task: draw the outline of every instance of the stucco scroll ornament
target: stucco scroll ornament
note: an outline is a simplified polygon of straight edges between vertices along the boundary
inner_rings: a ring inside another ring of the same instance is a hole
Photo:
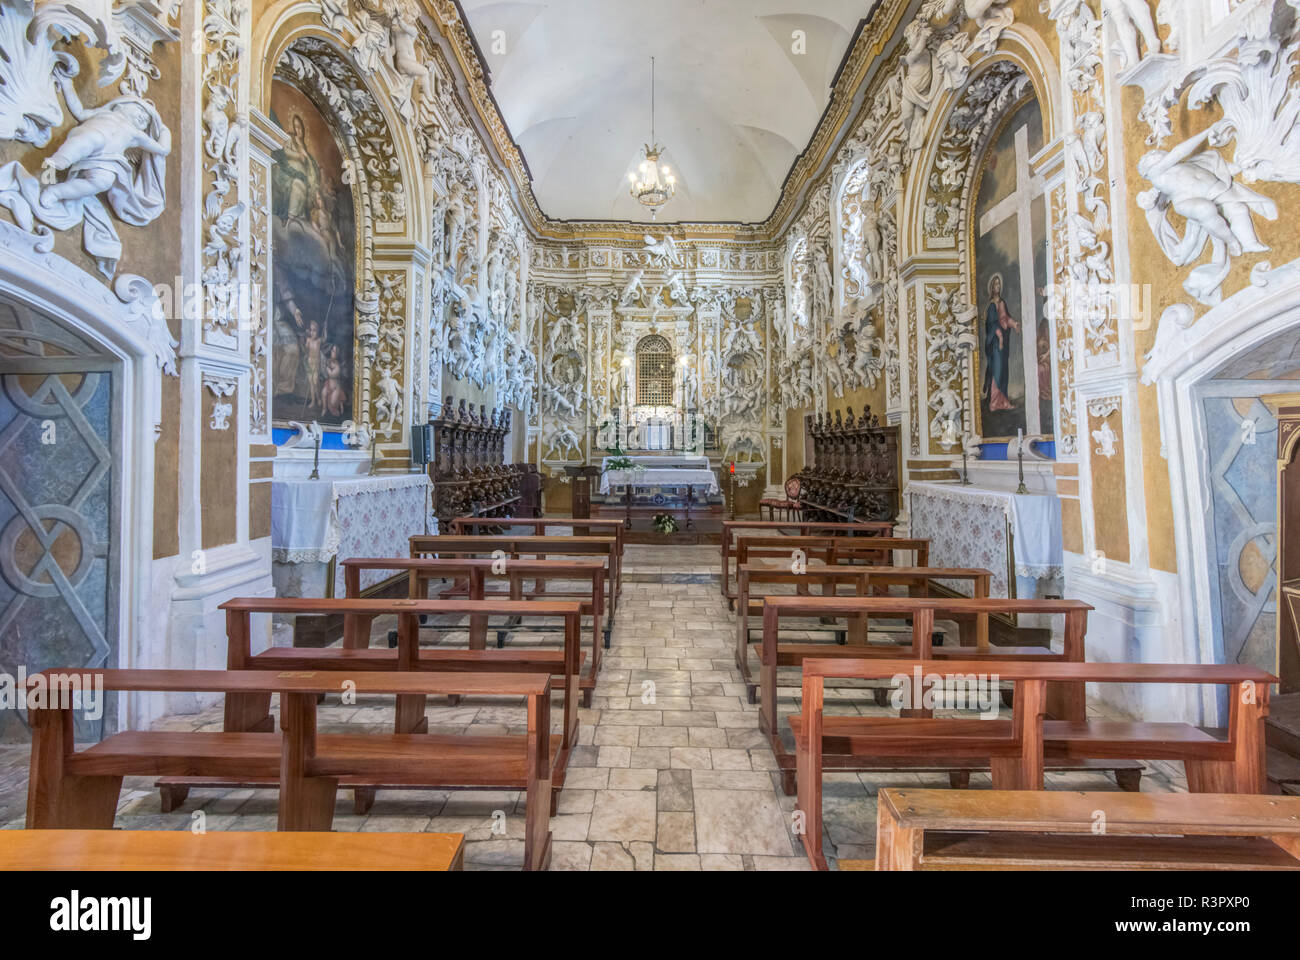
[[[72,54],[52,49],[58,39],[71,36],[76,28],[52,15],[73,16],[68,4],[51,4],[30,17],[31,5],[5,0],[0,11],[0,135],[41,146],[49,142],[52,128],[64,121],[59,94],[76,123],[53,154],[44,160],[39,180],[16,160],[0,168],[0,206],[7,208],[20,228],[43,238],[45,253],[53,248],[52,231],[65,231],[83,223],[83,245],[106,277],[112,278],[122,254],[122,244],[109,213],[136,227],[154,222],[165,206],[166,159],[171,150],[171,134],[151,102],[133,94],[120,96],[96,107],[84,106],[73,85],[80,68]]]
[[[1231,122],[1223,120],[1170,151],[1151,150],[1138,163],[1138,172],[1152,184],[1152,189],[1139,195],[1137,204],[1145,210],[1149,224],[1167,257],[1178,266],[1185,266],[1200,258],[1208,241],[1212,246],[1212,262],[1194,269],[1183,285],[1189,294],[1201,302],[1213,306],[1222,300],[1222,285],[1231,270],[1231,258],[1246,253],[1268,251],[1257,235],[1252,215],[1256,213],[1272,221],[1279,217],[1276,203],[1233,179],[1242,170],[1212,149],[1202,149],[1207,143],[1212,147],[1223,147],[1233,135]],[[1187,219],[1186,228],[1182,237],[1168,217],[1171,210]]]
[[[324,430],[319,422],[313,421],[310,425],[297,421],[289,421],[289,426],[295,430],[295,434],[284,444],[285,448],[312,448],[319,442],[323,442]]]
[[[369,450],[373,437],[372,432],[368,425],[359,424],[352,420],[347,420],[342,427],[342,441],[345,446],[352,447],[367,451]]]

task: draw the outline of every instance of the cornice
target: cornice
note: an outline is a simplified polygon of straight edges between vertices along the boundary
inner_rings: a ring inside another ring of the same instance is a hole
[[[669,231],[679,238],[704,242],[773,242],[804,202],[806,188],[817,178],[848,126],[864,82],[895,33],[911,0],[877,0],[859,25],[855,38],[835,78],[830,100],[808,145],[795,161],[784,182],[774,211],[761,223],[717,222],[682,222],[662,225],[630,221],[560,221],[547,216],[537,202],[528,165],[506,124],[488,82],[488,67],[468,26],[458,0],[423,0],[425,7],[452,52],[474,108],[514,188],[523,217],[535,239],[562,241],[638,240],[648,230]]]

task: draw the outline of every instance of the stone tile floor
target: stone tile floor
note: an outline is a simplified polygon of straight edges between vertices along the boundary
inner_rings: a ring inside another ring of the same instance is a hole
[[[735,622],[718,590],[716,547],[629,546],[617,622],[590,710],[580,710],[580,733],[553,821],[553,870],[801,870],[809,867],[791,827],[794,799],[781,792],[774,755],[757,726],[757,707],[750,705],[733,658]],[[467,869],[517,869],[522,862],[523,798],[517,791],[382,791],[368,816],[353,815],[350,793],[341,793],[334,823],[337,830],[459,832],[467,835]],[[274,830],[277,799],[275,791],[247,789],[195,789],[179,811],[163,815],[151,779],[137,778],[125,782],[116,825],[128,829],[187,829],[201,815],[207,829]],[[825,804],[826,848],[831,859],[873,857],[876,789],[889,785],[947,786],[946,775],[882,774],[827,774]],[[430,732],[520,733],[525,722],[522,702],[464,700],[458,706],[430,705]],[[0,745],[0,822],[9,829],[23,826],[29,749]],[[379,700],[346,707],[330,699],[320,708],[321,729],[390,730],[391,705]],[[1186,790],[1180,765],[1148,763],[1143,790]],[[1108,774],[1049,774],[1050,789],[1117,790]],[[828,705],[838,713],[881,712],[864,690],[828,691]],[[165,717],[159,729],[220,730],[222,712],[216,706],[196,715]],[[779,708],[782,715],[798,711],[798,670],[782,673]],[[438,634],[442,643],[464,643],[465,633],[452,627]],[[547,643],[546,634],[520,634],[511,643]],[[391,623],[375,622],[375,642],[382,643]],[[988,775],[974,775],[972,788],[990,787]]]

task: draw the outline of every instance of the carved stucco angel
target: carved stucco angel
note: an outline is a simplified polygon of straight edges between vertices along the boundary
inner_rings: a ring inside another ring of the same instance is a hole
[[[1145,45],[1149,54],[1160,53],[1161,46],[1148,0],[1102,0],[1103,15],[1111,21],[1115,29],[1122,70],[1135,65],[1140,61],[1139,37]]]
[[[920,19],[914,19],[906,26],[904,34],[905,49],[902,58],[900,81],[900,103],[899,122],[906,135],[906,140],[909,151],[914,152],[920,149],[924,142],[925,123],[931,104],[934,81],[934,56],[928,46],[934,33],[928,23]]]
[[[681,257],[674,239],[671,235],[665,235],[661,240],[657,240],[651,234],[644,235],[646,253],[661,265],[665,263],[677,267],[681,266]]]
[[[378,395],[375,401],[376,422],[382,423],[381,431],[386,435],[392,435],[396,421],[401,415],[402,402],[400,386],[394,376],[391,359],[386,353],[379,371],[380,375],[377,384]]]
[[[1221,286],[1231,269],[1231,257],[1270,249],[1258,237],[1252,215],[1257,213],[1269,220],[1278,219],[1277,203],[1234,180],[1239,169],[1214,150],[1201,148],[1224,146],[1232,133],[1232,125],[1222,121],[1169,151],[1150,150],[1138,163],[1138,172],[1152,184],[1152,189],[1139,195],[1138,202],[1164,252],[1177,266],[1185,266],[1200,258],[1208,241],[1213,246],[1213,261],[1193,270],[1184,284],[1187,292],[1205,304],[1218,304],[1222,295]],[[1186,229],[1181,238],[1169,217],[1170,209],[1186,219]]]
[[[83,244],[106,276],[112,276],[122,255],[122,244],[101,195],[116,218],[136,227],[154,222],[165,206],[166,159],[172,148],[171,134],[151,102],[135,96],[120,96],[96,108],[83,107],[68,77],[59,81],[69,111],[77,122],[56,151],[43,162],[39,181],[16,160],[0,168],[0,205],[9,208],[20,228],[33,233],[38,223],[62,232],[84,221]]]

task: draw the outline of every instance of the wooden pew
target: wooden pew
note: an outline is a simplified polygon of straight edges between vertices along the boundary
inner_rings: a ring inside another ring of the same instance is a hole
[[[73,739],[74,710],[70,701],[28,711],[33,733],[26,825],[28,829],[112,829],[123,776],[201,777],[279,784],[278,830],[287,831],[330,831],[338,788],[356,783],[449,788],[524,789],[526,794],[525,869],[546,869],[550,854],[549,820],[552,760],[563,738],[550,734],[550,677],[545,675],[290,671],[69,670],[108,692],[182,692],[280,696],[280,733],[132,731],[111,735],[92,747],[77,752]],[[362,696],[387,695],[418,697],[451,695],[527,697],[527,735],[319,734],[316,719],[318,696],[346,691]]]
[[[0,871],[457,871],[463,870],[464,838],[462,834],[354,832],[254,832],[214,831],[195,836],[190,830],[154,831],[130,830],[0,830]]]
[[[1185,766],[1190,793],[1262,793],[1267,788],[1264,767],[1264,720],[1267,715],[1269,687],[1277,678],[1257,668],[1234,665],[1198,665],[1121,663],[944,661],[848,659],[804,659],[801,713],[787,718],[796,740],[798,807],[803,815],[805,849],[815,869],[827,869],[822,849],[822,769],[843,771],[894,758],[940,758],[953,763],[977,759],[989,762],[995,790],[1042,790],[1046,759],[1180,760]],[[1044,719],[1047,684],[1061,681],[1073,683],[1124,683],[1218,684],[1228,686],[1229,721],[1221,737],[1186,723]],[[911,679],[919,673],[942,682],[978,680],[1016,682],[1011,718],[1003,719],[827,716],[824,704],[824,681],[829,678],[869,680]]]
[[[959,791],[885,788],[879,791],[875,870],[1253,870],[1300,870],[1300,798],[1225,794],[1126,794],[1041,791]],[[866,864],[842,864],[841,869],[871,869]],[[1099,814],[1105,830],[1098,834]]]
[[[440,557],[451,558],[495,558],[503,555],[511,561],[528,557],[543,559],[558,557],[585,557],[600,556],[605,557],[607,593],[606,613],[611,628],[616,619],[618,594],[621,589],[618,540],[613,537],[483,536],[417,536],[410,537],[410,558]]]
[[[747,531],[757,535],[776,536],[786,532],[804,536],[814,534],[848,536],[892,536],[895,526],[892,522],[814,523],[807,522],[761,521],[723,521],[722,526],[721,551],[721,575],[720,590],[734,612],[736,595],[731,586],[732,569],[731,558],[734,548],[734,539]]]
[[[1089,605],[1075,600],[1023,600],[869,596],[851,597],[772,596],[764,598],[762,635],[759,652],[760,668],[759,699],[761,728],[775,738],[777,668],[801,665],[807,658],[832,658],[1017,660],[1083,662]],[[780,642],[780,623],[785,618],[845,619],[865,636],[872,618],[911,621],[912,630],[909,644],[863,643],[842,646],[811,642]],[[1062,652],[1058,653],[1047,647],[992,646],[988,640],[987,618],[1000,614],[1064,615],[1065,620]],[[1081,684],[1053,686],[1050,706],[1055,716],[1084,719],[1085,692]],[[932,644],[936,620],[955,620],[965,627],[957,645],[936,647]],[[988,571],[963,571],[969,577],[981,580]],[[875,582],[872,568],[863,569],[869,586]],[[914,578],[911,569],[900,578],[907,582]],[[954,572],[928,567],[945,577]],[[886,698],[877,697],[881,706]]]
[[[608,630],[604,628],[606,563],[600,559],[558,560],[517,560],[504,564],[488,559],[415,558],[355,558],[342,561],[347,598],[360,597],[360,575],[363,570],[407,571],[410,599],[428,599],[428,583],[435,579],[453,579],[453,587],[439,591],[436,599],[498,600],[522,601],[539,597],[552,600],[580,598],[582,615],[592,617],[592,642],[586,670],[580,677],[583,706],[589,708],[601,662],[602,638],[608,640]],[[469,650],[485,650],[489,619],[485,613],[470,616]],[[545,582],[551,580],[586,580],[590,585],[587,590],[578,592],[545,590]],[[498,647],[502,647],[509,627],[519,625],[519,618],[514,616],[503,626],[498,627]],[[487,591],[485,582],[490,579],[506,580],[509,586],[507,591]],[[361,636],[369,637],[370,623],[359,617],[355,619]],[[536,589],[530,593],[523,590],[523,580],[536,581]]]
[[[583,537],[592,535],[604,537],[613,536],[617,541],[617,569],[611,573],[617,583],[617,589],[621,594],[623,558],[626,544],[624,538],[625,524],[624,520],[559,517],[497,519],[465,516],[453,519],[449,525],[447,533],[454,536],[475,535],[481,531],[499,528],[521,527],[534,530],[535,535],[546,535],[547,528],[570,528],[572,535]]]
[[[757,703],[758,683],[754,680],[749,667],[748,647],[754,640],[749,627],[749,617],[762,615],[765,597],[755,594],[753,587],[770,584],[794,585],[798,596],[808,596],[810,586],[821,585],[823,596],[839,597],[841,584],[850,587],[849,596],[864,598],[892,587],[905,587],[911,597],[929,597],[934,583],[938,581],[964,580],[972,583],[973,599],[987,599],[992,573],[983,569],[915,568],[843,566],[811,567],[800,573],[786,567],[747,563],[739,565],[737,572],[739,619],[735,658],[747,686],[749,703]],[[988,617],[979,615],[959,616],[962,645],[988,647]],[[847,628],[836,642],[860,645],[867,643],[867,616],[849,614]]]
[[[233,670],[306,671],[354,670],[371,672],[410,671],[449,673],[525,673],[564,677],[562,738],[550,776],[555,794],[562,788],[573,747],[577,745],[579,681],[584,654],[580,651],[581,605],[575,601],[433,601],[356,599],[235,598],[221,605],[227,617],[227,668]],[[419,644],[419,616],[466,613],[486,619],[489,614],[564,619],[564,650],[524,649],[496,650],[422,649]],[[252,614],[286,615],[321,613],[344,617],[344,646],[340,648],[273,647],[253,656],[250,647]],[[267,732],[274,729],[268,692],[229,692],[224,701],[224,729],[228,732]],[[157,781],[163,812],[169,812],[183,803],[191,788],[235,785],[231,781],[189,777],[163,777]],[[400,695],[396,699],[395,734],[427,733],[426,696]],[[369,647],[370,624],[376,616],[393,615],[398,619],[398,647],[394,649]],[[354,787],[355,812],[361,816],[371,808],[379,785],[361,784]],[[273,786],[265,781],[243,785]]]
[[[879,566],[893,566],[895,552],[912,553],[911,567],[929,567],[929,540],[879,537],[867,538],[815,537],[811,536],[769,537],[742,536],[737,540],[735,552],[738,566],[760,559],[767,559],[792,562],[797,556],[805,562],[817,561],[825,565],[848,564],[856,563]]]
[[[1019,600],[904,597],[833,598],[797,597],[765,597],[763,613],[763,633],[760,647],[759,728],[769,736],[787,796],[795,791],[796,756],[788,751],[781,739],[777,708],[778,668],[800,665],[811,658],[949,660],[1064,662],[1083,663],[1089,605],[1073,600]],[[861,622],[864,633],[872,618],[911,620],[912,630],[909,644],[878,643],[838,646],[825,643],[779,641],[780,622],[791,617],[845,618]],[[987,619],[994,614],[1064,615],[1063,650],[1058,653],[1047,647],[992,646],[988,642]],[[1111,772],[1123,790],[1138,790],[1143,769],[1141,763],[1114,760],[1054,760],[1050,765],[1054,771],[1097,770]],[[1052,683],[1047,690],[1047,713],[1055,719],[1076,720],[1086,719],[1086,693],[1083,683]],[[927,758],[857,767],[862,770],[905,769],[916,772],[947,772],[953,787],[967,786],[971,772],[981,767],[967,763],[953,764]],[[965,626],[982,621],[973,631],[964,629],[959,645],[935,647],[932,642],[935,621],[941,619],[956,620]],[[891,696],[887,686],[874,689],[876,705],[887,706]],[[870,568],[865,571],[869,578],[879,573],[887,578],[896,568]],[[905,715],[921,717],[930,715],[925,711],[910,711]],[[911,573],[903,573],[901,580],[911,580]]]

